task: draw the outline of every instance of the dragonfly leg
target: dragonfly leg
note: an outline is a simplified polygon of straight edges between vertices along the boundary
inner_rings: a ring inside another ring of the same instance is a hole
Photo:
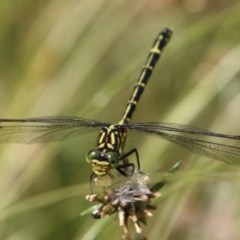
[[[90,183],[91,195],[93,192],[93,183],[94,179],[96,176],[96,175],[93,171],[90,176]]]
[[[133,175],[135,168],[135,164],[133,163],[126,163],[124,164],[116,166],[118,167],[116,168],[118,172],[124,176],[128,177],[129,175],[126,171],[130,166],[132,169],[130,175],[130,176]]]
[[[137,161],[137,167],[139,171],[140,169],[140,165],[139,156],[138,152],[136,148],[133,149],[126,153],[121,156],[120,155],[119,161],[126,159],[127,157],[134,153],[135,153]]]

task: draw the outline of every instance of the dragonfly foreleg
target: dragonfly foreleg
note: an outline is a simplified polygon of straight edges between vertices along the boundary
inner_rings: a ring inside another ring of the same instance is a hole
[[[140,163],[139,156],[138,152],[136,148],[133,149],[126,153],[121,156],[120,155],[119,161],[124,160],[129,156],[134,153],[135,153],[137,161],[137,168],[139,172],[140,170]],[[125,165],[124,163],[123,165]]]

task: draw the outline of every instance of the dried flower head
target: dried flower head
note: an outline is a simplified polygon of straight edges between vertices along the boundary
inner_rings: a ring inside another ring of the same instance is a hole
[[[119,224],[123,229],[126,238],[128,235],[128,225],[129,219],[133,224],[137,233],[141,233],[142,231],[140,223],[146,224],[147,217],[151,217],[152,213],[148,210],[153,210],[157,208],[150,204],[151,199],[160,197],[162,195],[157,191],[162,188],[168,179],[171,175],[179,166],[181,162],[174,165],[161,181],[156,184],[151,188],[148,186],[149,180],[149,176],[143,173],[144,172],[135,171],[131,176],[127,177],[122,176],[113,178],[112,177],[110,186],[97,178],[95,179],[95,183],[103,188],[102,192],[98,194],[91,194],[86,196],[86,199],[91,202],[99,202],[101,206],[98,206],[96,210],[92,211],[93,218],[98,219],[106,215],[118,214]]]
[[[97,194],[91,194],[86,196],[86,199],[91,202],[100,202],[102,205],[96,210],[92,211],[92,216],[97,219],[98,219],[106,215],[111,215],[118,212],[119,223],[123,230],[126,235],[128,233],[128,229],[127,224],[129,220],[133,223],[137,233],[141,233],[140,222],[146,223],[146,218],[152,216],[152,213],[148,211],[155,208],[149,204],[152,198],[160,197],[160,192],[152,192],[148,186],[149,178],[147,175],[141,172],[135,172],[131,177],[127,178],[119,183],[114,182],[108,189],[105,189],[103,193]]]

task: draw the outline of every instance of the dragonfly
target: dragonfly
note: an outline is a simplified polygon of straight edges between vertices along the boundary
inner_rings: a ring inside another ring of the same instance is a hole
[[[197,139],[192,136],[208,136],[227,139],[240,140],[240,136],[217,133],[190,126],[175,123],[153,122],[149,122],[129,123],[135,110],[141,96],[156,64],[161,55],[164,48],[169,41],[172,35],[172,30],[169,28],[165,28],[157,36],[149,53],[145,64],[136,83],[121,120],[115,124],[77,117],[63,116],[38,117],[22,119],[0,119],[0,143],[35,143],[61,141],[87,133],[94,131],[100,131],[97,141],[97,145],[95,149],[90,150],[86,156],[87,162],[91,164],[92,168],[91,181],[94,177],[110,175],[110,169],[116,169],[122,176],[127,174],[125,170],[131,168],[134,172],[135,164],[128,161],[128,157],[132,154],[135,154],[137,161],[137,167],[140,171],[140,164],[138,150],[134,148],[124,153],[124,148],[126,141],[128,132],[131,131],[153,135],[181,146],[193,152],[193,153],[221,161],[231,164],[240,165],[240,148],[223,144]],[[178,133],[189,134],[191,137],[180,135]]]

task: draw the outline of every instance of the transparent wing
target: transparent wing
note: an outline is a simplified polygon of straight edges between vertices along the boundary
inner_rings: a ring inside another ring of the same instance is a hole
[[[38,118],[16,119],[0,119],[0,143],[10,143],[8,142],[17,143],[33,143],[44,142],[61,141],[69,138],[78,136],[85,133],[98,130],[103,126],[108,124],[93,120],[86,119],[74,117],[66,117],[63,116],[59,117],[44,117]]]
[[[149,123],[136,123],[126,124],[126,127],[132,130],[150,133],[154,133],[156,134],[160,131],[169,131],[182,133],[186,133],[196,135],[210,136],[214,137],[225,138],[231,139],[240,140],[240,136],[238,135],[234,135],[222,134],[213,132],[199,128],[190,126],[189,125],[185,125],[173,123],[155,122],[151,122]]]
[[[220,134],[201,129],[185,125],[170,123],[135,123],[126,125],[127,128],[137,132],[148,133],[162,138],[172,142],[181,146],[195,153],[196,154],[212,158],[217,160],[226,162],[230,164],[240,165],[240,148],[238,147],[230,146],[222,144],[195,139],[188,137],[171,134],[162,131],[169,131],[185,133],[197,135],[212,136],[214,137],[225,138],[240,140],[240,136],[236,135],[230,135]]]

